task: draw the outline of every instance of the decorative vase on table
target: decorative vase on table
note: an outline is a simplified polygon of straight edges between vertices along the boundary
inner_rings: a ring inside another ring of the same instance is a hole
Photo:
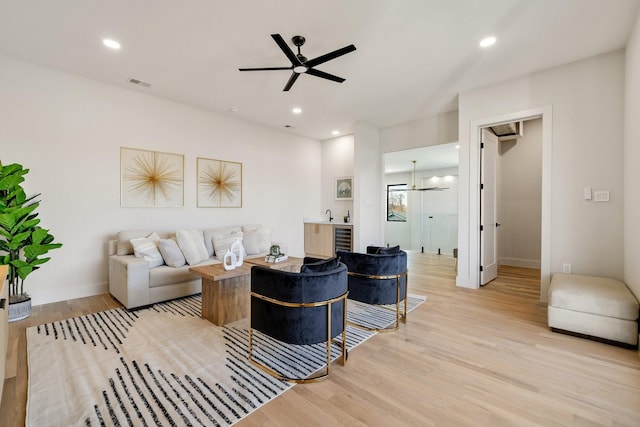
[[[243,247],[239,239],[238,239],[231,245],[230,250],[236,257],[236,261],[235,266],[238,267],[242,265],[243,263],[244,252]]]
[[[225,254],[224,253],[223,259],[223,263],[224,269],[228,271],[236,268],[236,264],[237,260],[236,256],[229,248]]]

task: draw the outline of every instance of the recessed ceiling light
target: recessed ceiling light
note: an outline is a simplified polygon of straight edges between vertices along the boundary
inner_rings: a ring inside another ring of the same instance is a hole
[[[336,136],[340,134],[339,130],[333,130],[332,133],[332,135]]]
[[[495,44],[496,42],[496,37],[492,36],[490,36],[485,38],[480,41],[480,46],[484,48],[489,47]]]
[[[103,44],[107,47],[111,48],[112,49],[120,49],[121,47],[120,43],[117,42],[117,41],[110,39],[103,39]]]
[[[456,145],[455,148],[458,149],[460,148],[460,145]]]
[[[301,114],[302,110],[302,109],[298,107],[294,107],[292,110],[293,113],[296,114]]]

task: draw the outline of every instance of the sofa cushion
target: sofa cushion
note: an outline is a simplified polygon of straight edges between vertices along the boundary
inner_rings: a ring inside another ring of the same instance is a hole
[[[195,265],[209,258],[204,242],[203,232],[201,230],[191,229],[178,229],[176,232],[176,238],[179,246],[185,257],[186,261],[189,265]]]
[[[242,246],[243,240],[243,231],[232,231],[224,234],[215,234],[212,239],[213,244],[215,252],[215,255],[218,260],[222,260],[225,254],[236,241],[239,241]],[[243,257],[248,256],[243,246],[242,250],[243,252]]]
[[[117,240],[117,255],[129,255],[134,253],[133,247],[130,241],[135,238],[141,238],[149,236],[153,232],[148,230],[146,231],[138,230],[133,231],[122,231],[118,233]]]
[[[172,239],[160,239],[159,244],[159,250],[164,260],[165,264],[171,267],[178,268],[186,264],[186,260],[183,253],[179,247],[176,240]]]
[[[163,265],[164,261],[162,256],[158,248],[159,236],[155,233],[151,233],[148,237],[136,238],[129,240],[132,246],[136,257],[146,259],[149,263],[149,267],[151,268]]]

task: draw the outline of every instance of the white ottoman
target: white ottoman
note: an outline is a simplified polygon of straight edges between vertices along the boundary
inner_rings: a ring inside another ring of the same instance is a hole
[[[638,329],[639,305],[637,300],[624,283],[614,279],[573,274],[555,273],[552,278],[549,290],[548,317],[548,326],[553,329],[562,330],[618,342],[634,346],[638,344]]]

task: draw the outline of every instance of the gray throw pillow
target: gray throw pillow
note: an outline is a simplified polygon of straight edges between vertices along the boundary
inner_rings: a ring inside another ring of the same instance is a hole
[[[175,239],[160,239],[159,244],[159,250],[163,258],[166,265],[177,268],[184,266],[186,262],[185,258],[177,243]]]
[[[191,229],[178,229],[176,232],[176,240],[186,260],[189,265],[194,265],[206,260],[209,258],[207,250],[204,241],[203,233],[201,230]]]

